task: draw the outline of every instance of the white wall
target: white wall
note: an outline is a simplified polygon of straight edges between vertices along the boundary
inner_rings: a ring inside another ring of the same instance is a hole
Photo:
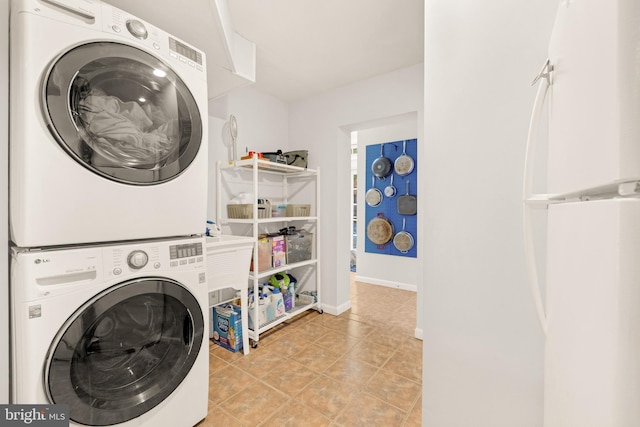
[[[236,117],[238,125],[237,150],[238,159],[248,151],[274,152],[281,148],[284,152],[288,150],[288,128],[289,114],[288,105],[282,101],[253,87],[246,87],[231,92],[225,96],[209,102],[209,142],[208,219],[215,219],[216,162],[219,160],[224,162],[232,159],[232,151],[224,142],[223,131],[231,113]]]
[[[321,215],[323,232],[321,238],[322,255],[321,266],[323,307],[328,313],[337,314],[349,309],[349,273],[351,226],[350,210],[352,205],[352,198],[350,178],[350,132],[376,126],[392,117],[418,112],[417,140],[422,141],[423,77],[423,68],[420,64],[330,91],[324,94],[291,104],[289,111],[289,139],[292,144],[310,151],[310,164],[321,165],[321,196],[322,200]],[[393,268],[396,257],[387,257],[387,268]],[[419,301],[418,306],[418,325],[422,315]],[[418,245],[418,256],[423,252]]]
[[[553,0],[517,2],[509,0],[464,1],[425,0],[425,142],[420,186],[427,193],[418,206],[426,212],[426,252],[423,265],[424,285],[423,425],[437,427],[513,427],[541,426],[543,413],[543,339],[525,277],[522,235],[521,181],[527,127],[535,90],[529,84],[544,62],[557,2]]]
[[[259,151],[272,152],[278,149],[286,149],[288,142],[289,105],[284,102],[251,86],[234,90],[225,96],[209,102],[209,116],[227,120],[231,113],[236,117],[238,125],[238,157],[245,155],[247,150],[252,151]],[[210,137],[214,139],[219,138],[219,133],[210,133]],[[221,143],[214,141],[216,151]]]
[[[357,254],[357,265],[356,280],[360,281],[403,289],[417,291],[417,283],[418,259],[414,258],[372,253],[365,252],[366,230],[367,225],[364,220],[366,204],[364,199],[367,189],[371,187],[371,182],[365,181],[366,172],[370,165],[366,163],[366,146],[380,144],[386,142],[417,138],[417,114],[413,113],[397,117],[397,122],[378,127],[358,131],[358,188],[358,220],[357,233],[358,237]],[[418,212],[417,225],[421,227],[421,212]],[[398,194],[404,194],[404,188],[397,188]],[[415,186],[411,194],[416,194]],[[344,215],[349,215],[351,211],[347,211]],[[394,268],[389,268],[392,263]],[[385,185],[389,184],[388,180]],[[396,231],[400,231],[399,227]]]
[[[8,224],[8,93],[9,83],[8,58],[9,7],[8,2],[0,2],[0,206],[5,207],[0,212],[0,223]],[[0,246],[0,404],[5,404],[9,402],[9,344],[10,339],[9,332],[9,285],[8,248],[7,244],[9,240],[8,227],[0,229],[0,242],[6,242]]]

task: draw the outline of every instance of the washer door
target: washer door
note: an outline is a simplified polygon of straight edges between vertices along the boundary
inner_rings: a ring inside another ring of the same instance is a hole
[[[177,388],[192,368],[204,338],[204,323],[202,311],[195,297],[177,282],[160,277],[134,280],[117,285],[96,296],[77,311],[63,326],[50,349],[44,372],[44,384],[51,402],[70,405],[70,420],[80,424],[99,426],[119,424],[137,417],[157,406]]]
[[[169,66],[157,58],[139,49],[113,42],[95,42],[77,46],[58,57],[45,76],[43,83],[43,99],[44,115],[50,130],[61,146],[78,162],[99,175],[120,182],[136,185],[158,184],[175,178],[193,162],[202,142],[202,119],[195,100],[188,88]]]

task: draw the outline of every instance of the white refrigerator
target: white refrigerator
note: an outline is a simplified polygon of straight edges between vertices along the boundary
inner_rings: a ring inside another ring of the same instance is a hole
[[[640,425],[640,0],[561,0],[549,46],[549,59],[537,78],[538,90],[529,135],[523,188],[524,198],[525,244],[533,294],[542,328],[545,332],[544,427],[631,427]],[[546,194],[534,194],[532,184],[539,119],[548,116]],[[538,283],[531,219],[534,209],[546,209],[547,228],[546,245],[546,279]]]

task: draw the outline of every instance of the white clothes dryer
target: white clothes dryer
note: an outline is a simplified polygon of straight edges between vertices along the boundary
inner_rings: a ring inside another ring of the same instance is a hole
[[[10,83],[10,219],[11,239],[18,247],[36,247],[202,234],[206,220],[207,176],[207,90],[205,57],[203,53],[152,25],[98,0],[12,0],[10,16]]]
[[[125,245],[91,246],[44,250],[25,250],[14,247],[11,268],[12,334],[12,404],[69,404],[71,426],[117,426],[190,427],[206,417],[208,402],[208,292],[205,274],[206,268],[204,237],[171,240],[150,240]]]

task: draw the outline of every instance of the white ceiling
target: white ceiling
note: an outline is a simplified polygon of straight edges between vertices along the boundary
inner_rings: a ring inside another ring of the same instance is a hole
[[[233,30],[256,45],[256,87],[286,102],[299,100],[364,79],[423,62],[424,0],[226,0]],[[206,52],[208,64],[228,68],[221,56],[220,25],[214,25],[215,13],[214,0],[185,0],[178,2],[172,0],[106,0],[111,3],[169,32]],[[209,72],[209,85],[213,88],[220,76]]]
[[[306,98],[340,86],[423,62],[424,0],[417,0],[229,0],[230,15],[235,31],[256,44],[256,86],[261,89],[285,101],[292,101]]]

